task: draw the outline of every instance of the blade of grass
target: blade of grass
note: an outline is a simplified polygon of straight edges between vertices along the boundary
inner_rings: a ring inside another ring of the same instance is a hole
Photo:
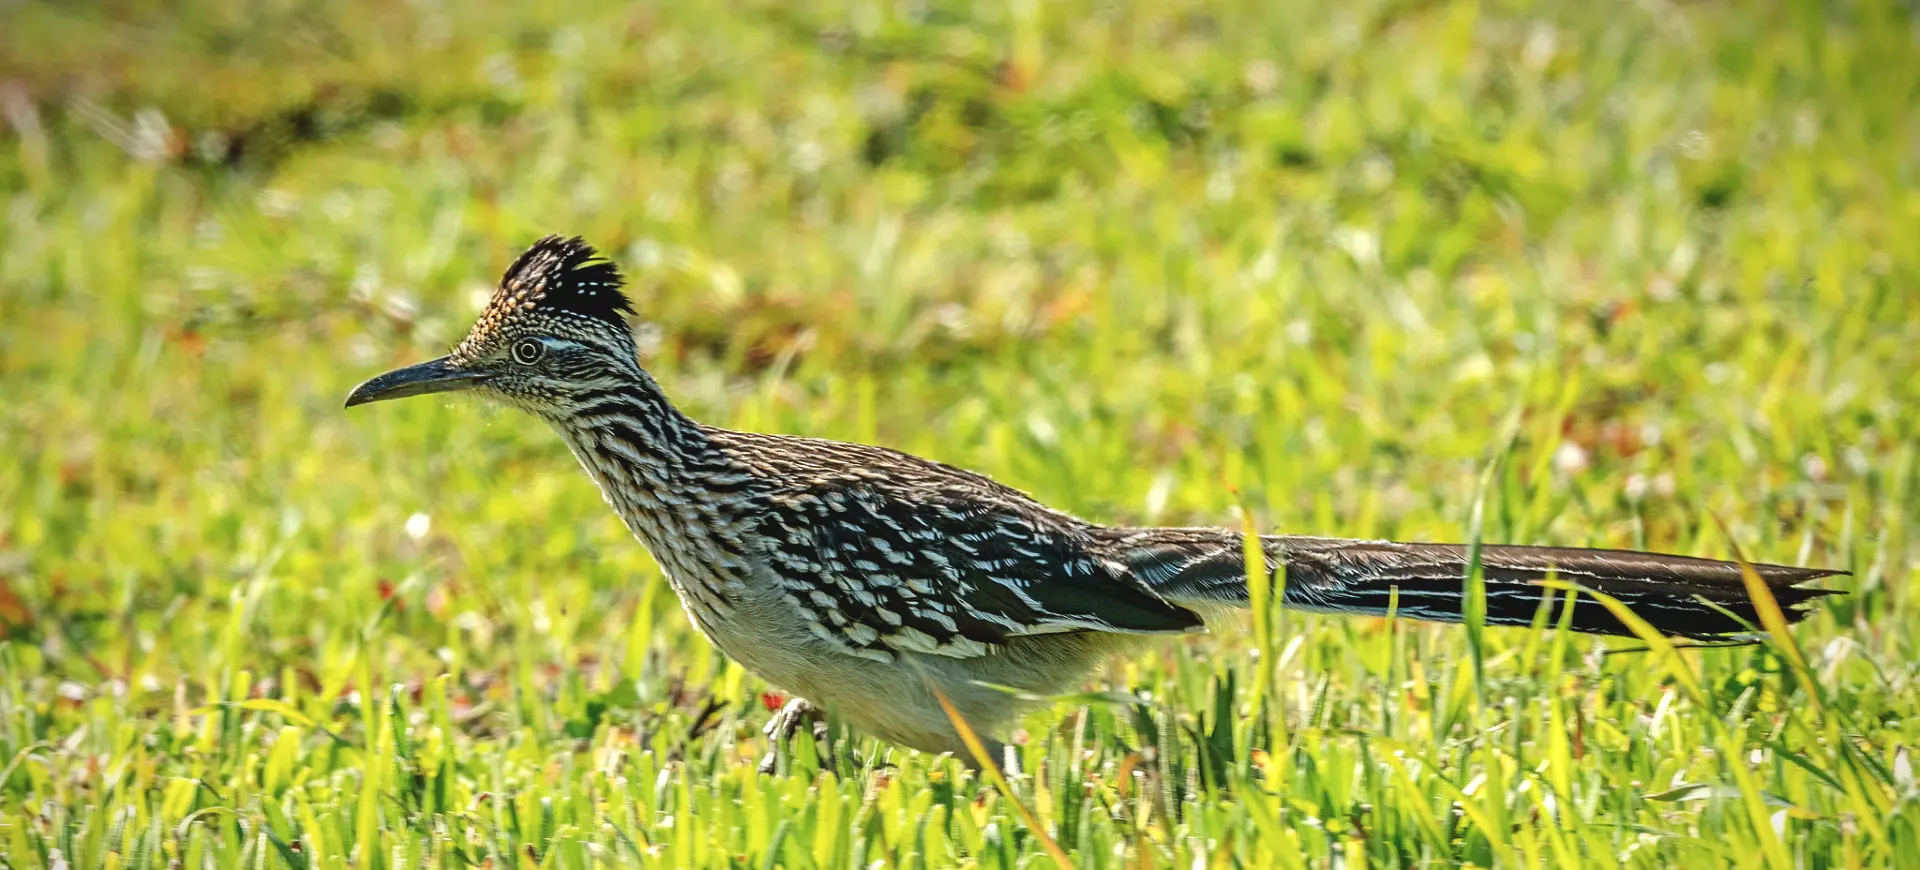
[[[1061,870],[1070,870],[1075,866],[1066,852],[1052,837],[1040,821],[1019,797],[981,740],[943,690],[928,679],[927,686],[936,698],[982,772],[1022,818],[1043,848]]]
[[[1544,580],[1537,583],[1543,587],[1574,591],[1587,595],[1596,600],[1643,642],[1658,662],[1666,665],[1696,703],[1705,703],[1706,695],[1697,676],[1679,655],[1673,643],[1619,600],[1603,592],[1578,584],[1562,580]]]
[[[1275,650],[1276,635],[1285,631],[1285,609],[1277,606],[1284,601],[1286,578],[1285,559],[1269,576],[1263,543],[1253,521],[1252,512],[1241,508],[1243,570],[1248,586],[1258,661],[1250,701],[1254,715],[1264,721],[1266,728],[1265,745],[1269,752],[1283,753],[1288,742],[1287,728],[1278,705],[1270,703],[1270,694],[1280,663]]]

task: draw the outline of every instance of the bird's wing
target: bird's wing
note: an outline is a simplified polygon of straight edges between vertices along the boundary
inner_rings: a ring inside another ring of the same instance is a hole
[[[822,638],[854,654],[886,660],[907,651],[963,658],[985,655],[1016,637],[1085,630],[1133,633],[1172,633],[1196,630],[1202,622],[1193,612],[1165,601],[1118,566],[1095,557],[1082,530],[1061,515],[1015,503],[986,503],[932,487],[906,494],[868,483],[812,481],[769,494],[761,529],[768,542],[767,564],[793,604],[812,617],[809,627]]]

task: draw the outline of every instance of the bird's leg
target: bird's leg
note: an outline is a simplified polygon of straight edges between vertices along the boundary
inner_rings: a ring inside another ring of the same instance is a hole
[[[1014,746],[996,741],[991,741],[987,746],[990,754],[1001,767],[1003,774],[1012,777],[1018,777],[1022,773],[1018,754]]]
[[[837,768],[834,763],[831,736],[826,718],[819,709],[803,698],[796,697],[789,700],[767,723],[764,732],[769,741],[769,748],[758,767],[760,773],[774,773],[778,755],[803,722],[810,720],[814,723],[810,733],[818,743],[826,748],[821,756],[823,765],[831,770]]]
[[[812,735],[820,752],[821,765],[827,770],[839,775],[837,762],[829,720],[827,716],[816,711],[813,720]]]

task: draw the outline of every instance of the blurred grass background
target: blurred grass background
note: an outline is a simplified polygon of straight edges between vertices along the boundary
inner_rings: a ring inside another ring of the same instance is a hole
[[[659,577],[551,435],[532,421],[467,402],[424,400],[343,413],[339,401],[364,376],[444,350],[518,249],[545,232],[579,233],[620,260],[631,278],[648,364],[688,412],[719,425],[878,442],[975,468],[1093,519],[1407,538],[1636,547],[1728,557],[1731,537],[1751,559],[1852,568],[1834,599],[1782,645],[1661,655],[1546,630],[1491,632],[1288,615],[1272,650],[1228,630],[1116,664],[1094,684],[1138,697],[1065,699],[1028,718],[1016,792],[1082,866],[1913,866],[1920,849],[1916,604],[1920,358],[1920,18],[1911,3],[1249,2],[387,3],[370,0],[0,3],[0,586],[0,867],[1046,867],[1051,859],[1009,803],[956,765],[843,733],[837,777],[805,746],[773,778],[754,774],[769,691],[694,636]]]

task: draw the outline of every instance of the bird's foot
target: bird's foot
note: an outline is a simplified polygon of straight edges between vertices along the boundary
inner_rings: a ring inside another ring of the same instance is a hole
[[[759,772],[769,774],[774,773],[779,754],[803,723],[811,722],[811,735],[821,750],[821,767],[831,771],[838,771],[828,720],[821,710],[803,698],[796,697],[788,701],[767,723],[763,731],[769,742],[768,751],[758,765]]]

